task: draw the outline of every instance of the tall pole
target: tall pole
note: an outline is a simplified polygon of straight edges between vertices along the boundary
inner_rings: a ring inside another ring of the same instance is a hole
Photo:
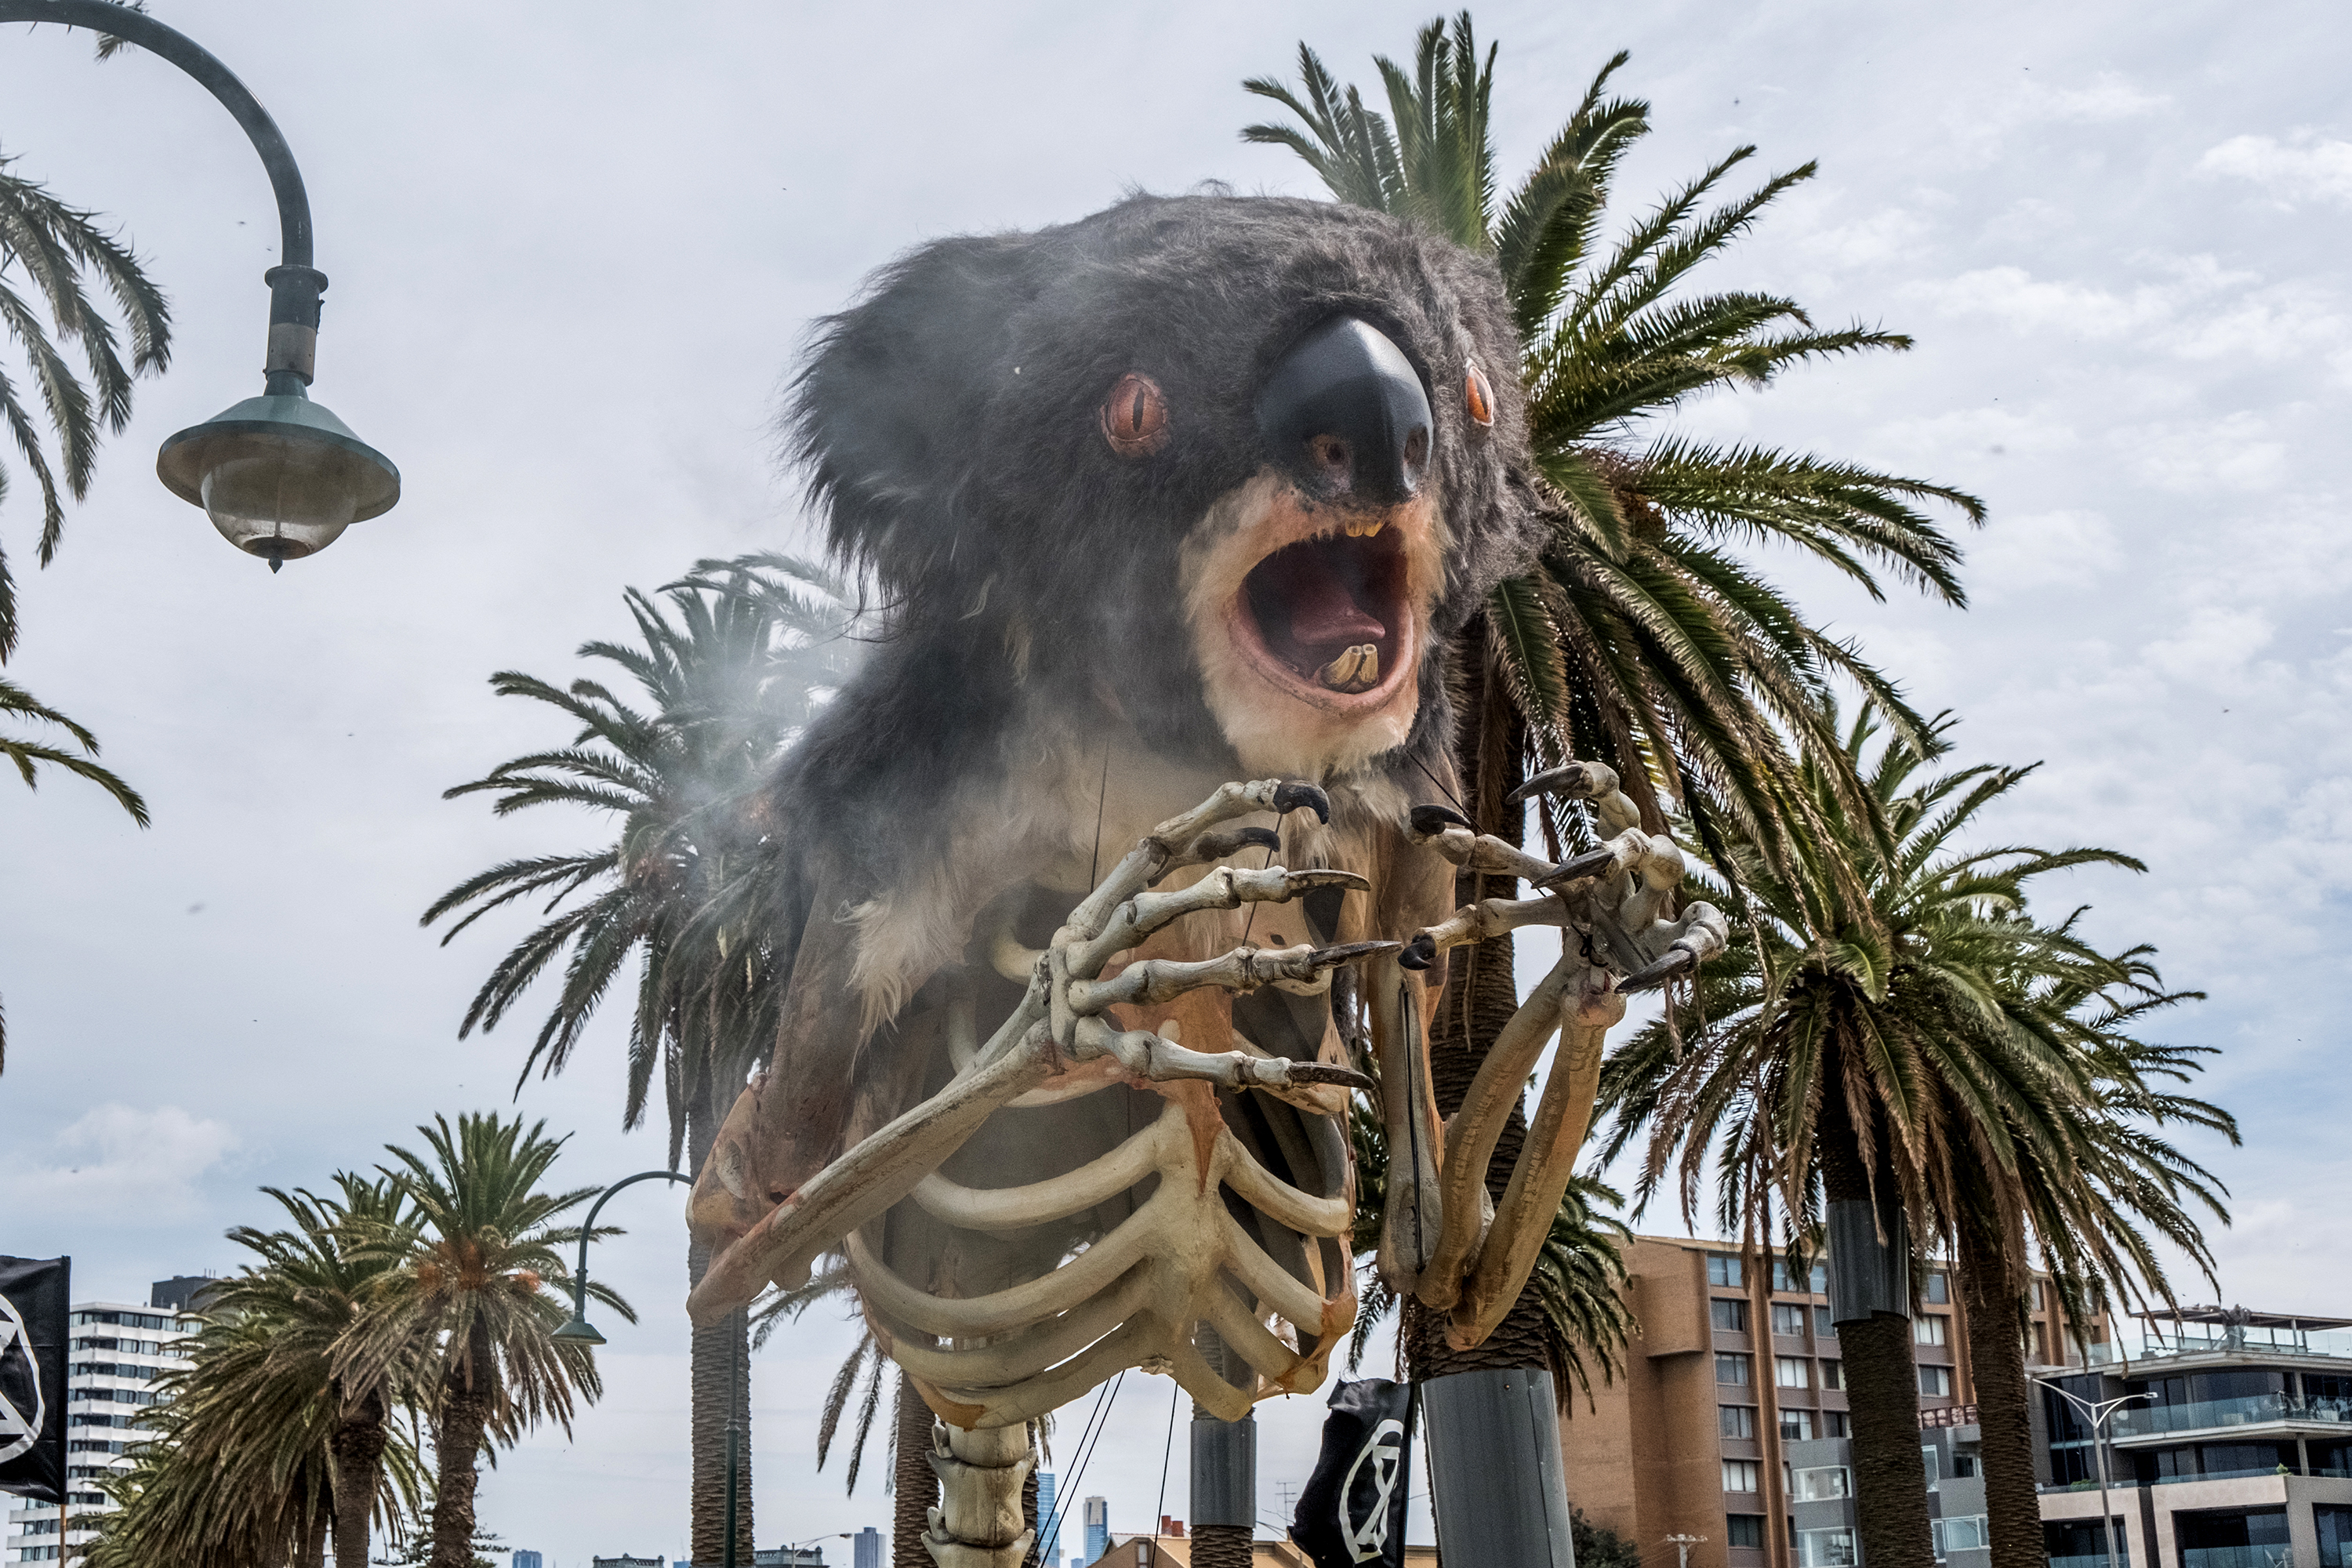
[[[1676,1545],[1678,1552],[1678,1568],[1688,1568],[1689,1549],[1693,1544],[1705,1542],[1707,1537],[1686,1534],[1675,1534],[1664,1538],[1665,1542]]]
[[[2119,1568],[2116,1531],[2109,1500],[2109,1471],[2106,1455],[2106,1428],[2108,1421],[2118,1410],[2135,1400],[2154,1400],[2154,1395],[2146,1394],[2127,1394],[2110,1401],[2088,1402],[2058,1385],[2054,1381],[2037,1377],[2032,1380],[2063,1397],[2082,1413],[2091,1426],[2101,1503],[2101,1527],[2105,1544],[2108,1568]]]

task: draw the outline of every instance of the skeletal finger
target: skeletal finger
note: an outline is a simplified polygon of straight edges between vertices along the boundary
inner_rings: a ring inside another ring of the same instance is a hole
[[[1696,902],[1675,924],[1681,929],[1669,946],[1654,960],[1631,973],[1617,988],[1624,994],[1648,990],[1721,952],[1727,941],[1727,921],[1711,905]]]
[[[1251,847],[1277,852],[1281,844],[1277,831],[1263,826],[1254,826],[1213,830],[1200,835],[1153,878],[1150,885],[1156,886],[1169,873],[1186,867],[1221,861]]]
[[[1612,835],[1640,824],[1640,811],[1622,791],[1618,774],[1605,764],[1590,762],[1574,762],[1537,774],[1506,798],[1508,805],[1544,795],[1553,795],[1589,802]]]
[[[1169,1002],[1188,992],[1211,985],[1244,994],[1280,981],[1310,982],[1322,973],[1379,952],[1396,950],[1394,942],[1361,942],[1321,948],[1301,947],[1265,950],[1244,946],[1213,960],[1192,962],[1149,960],[1131,964],[1111,980],[1077,979],[1069,984],[1071,1010],[1079,1014],[1096,1014],[1113,1005],[1156,1005]]]
[[[1210,910],[1231,910],[1250,902],[1286,902],[1313,889],[1334,887],[1355,891],[1370,891],[1370,881],[1355,873],[1332,869],[1289,870],[1278,866],[1255,870],[1221,866],[1190,887],[1167,893],[1142,893],[1112,911],[1099,934],[1070,949],[1069,970],[1074,976],[1091,979],[1113,955],[1134,946],[1154,931],[1187,915]]]
[[[1482,942],[1531,924],[1566,924],[1570,914],[1563,899],[1555,895],[1528,900],[1489,900],[1461,909],[1447,920],[1417,934],[1404,948],[1398,962],[1406,969],[1423,970],[1433,964],[1439,955],[1455,946]]]
[[[1546,889],[1563,887],[1580,880],[1605,875],[1618,868],[1619,858],[1617,850],[1608,844],[1573,858],[1554,868],[1549,876],[1534,879],[1537,887]]]
[[[1351,1068],[1331,1064],[1253,1057],[1238,1050],[1215,1054],[1192,1051],[1149,1031],[1119,1031],[1097,1016],[1078,1017],[1073,1032],[1072,1053],[1082,1060],[1110,1054],[1137,1077],[1152,1081],[1201,1080],[1233,1089],[1290,1087],[1334,1082],[1352,1089],[1371,1089],[1373,1081]]]
[[[1315,810],[1328,823],[1329,809],[1328,795],[1316,786],[1296,781],[1267,779],[1222,784],[1209,798],[1191,811],[1160,823],[1113,867],[1099,885],[1072,912],[1065,927],[1088,937],[1101,931],[1116,907],[1158,880],[1204,832],[1236,817],[1271,810],[1280,816],[1303,807]]]
[[[1444,805],[1424,804],[1412,806],[1409,814],[1410,833],[1417,844],[1441,836],[1450,826],[1475,832],[1475,825],[1464,816]]]

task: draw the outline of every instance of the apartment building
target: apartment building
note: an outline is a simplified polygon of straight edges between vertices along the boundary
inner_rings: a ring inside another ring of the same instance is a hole
[[[54,1563],[78,1561],[95,1534],[99,1519],[117,1507],[100,1486],[107,1475],[131,1467],[124,1449],[142,1436],[132,1426],[135,1417],[164,1397],[152,1385],[162,1371],[176,1364],[183,1352],[178,1343],[194,1330],[195,1321],[178,1309],[189,1280],[160,1281],[149,1306],[95,1300],[74,1304],[69,1312],[67,1438],[68,1504],[18,1504],[8,1509],[7,1562]]]
[[[2059,1384],[2088,1401],[2133,1398],[2109,1423],[2107,1498],[2119,1563],[2166,1568],[2352,1568],[2352,1337],[2347,1321],[2216,1307],[2147,1315],[2136,1354],[2118,1344],[2095,1348],[2091,1365]],[[2101,1527],[2096,1453],[2089,1426],[2065,1399],[2045,1391],[2037,1415],[2045,1542],[2053,1568],[2105,1568],[2108,1538]]]
[[[1625,1248],[1629,1300],[1641,1326],[1620,1377],[1572,1400],[1561,1430],[1570,1501],[1592,1521],[1641,1546],[1647,1568],[1676,1568],[1673,1534],[1704,1538],[1690,1545],[1690,1568],[1847,1568],[1858,1561],[1853,1529],[1848,1416],[1842,1357],[1827,1297],[1827,1264],[1818,1258],[1799,1276],[1774,1252],[1700,1239],[1638,1237]],[[1981,1482],[1970,1493],[1975,1438],[1966,1316],[1947,1269],[1930,1269],[1914,1329],[1924,1446],[1931,1461],[1937,1541],[1951,1568],[1981,1568]],[[2036,1281],[2028,1361],[2056,1366],[2069,1338],[2053,1293]],[[2084,1337],[2104,1342],[2104,1325],[2088,1324]]]

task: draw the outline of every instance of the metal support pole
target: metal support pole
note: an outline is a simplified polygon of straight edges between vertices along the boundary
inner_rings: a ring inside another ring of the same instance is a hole
[[[2032,1380],[2067,1401],[2082,1413],[2092,1427],[2095,1464],[2097,1473],[2102,1510],[2101,1525],[2105,1545],[2108,1568],[2120,1568],[2116,1523],[2109,1503],[2109,1468],[2107,1459],[2106,1435],[2107,1423],[2117,1411],[2135,1400],[2154,1400],[2154,1394],[2126,1394],[2112,1401],[2088,1402],[2058,1385],[2054,1381],[2037,1377]]]
[[[1549,1371],[1524,1368],[1475,1372],[1441,1377],[1420,1385],[1431,1458],[1441,1556],[1449,1563],[1528,1568],[1574,1568],[1570,1507],[1565,1489],[1554,1383]]]

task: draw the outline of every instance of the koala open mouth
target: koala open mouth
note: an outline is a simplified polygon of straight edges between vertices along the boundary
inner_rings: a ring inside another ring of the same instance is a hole
[[[1256,646],[1250,650],[1276,679],[1320,695],[1370,696],[1394,685],[1410,656],[1412,616],[1403,526],[1391,527],[1386,515],[1349,516],[1338,528],[1276,549],[1247,574],[1234,608],[1235,629]]]

